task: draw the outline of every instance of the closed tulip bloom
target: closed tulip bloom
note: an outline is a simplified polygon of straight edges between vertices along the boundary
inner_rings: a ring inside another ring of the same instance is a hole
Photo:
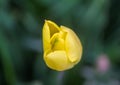
[[[80,40],[74,32],[69,28],[64,26],[60,26],[60,27],[58,26],[53,22],[49,20],[45,20],[45,22],[43,28],[43,40],[44,56],[44,60],[47,66],[52,69],[59,71],[63,71],[69,69],[73,67],[81,60],[82,50],[82,46]]]

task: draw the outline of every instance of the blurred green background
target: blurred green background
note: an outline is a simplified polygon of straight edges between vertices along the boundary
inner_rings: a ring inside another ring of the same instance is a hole
[[[120,0],[0,0],[0,85],[120,85],[120,67],[119,69],[120,63]],[[68,27],[74,30],[81,40],[83,47],[83,53],[82,58],[80,63],[73,68],[69,70],[63,72],[59,72],[49,69],[45,64],[43,60],[42,39],[42,29],[45,19],[51,20],[55,22],[59,25],[63,25]]]

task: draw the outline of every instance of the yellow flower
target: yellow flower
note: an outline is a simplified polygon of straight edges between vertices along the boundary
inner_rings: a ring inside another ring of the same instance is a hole
[[[45,20],[45,23],[43,27],[43,41],[44,55],[44,59],[47,66],[52,69],[59,71],[63,71],[71,68],[79,62],[81,58],[82,52],[82,46],[80,41],[76,34],[69,28],[64,26],[60,26],[60,27],[58,26],[53,22],[49,20]]]

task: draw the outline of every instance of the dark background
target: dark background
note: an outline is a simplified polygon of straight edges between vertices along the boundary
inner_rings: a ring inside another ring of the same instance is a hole
[[[120,63],[120,0],[0,0],[0,85],[120,85],[120,67],[119,69]],[[59,72],[49,69],[45,64],[43,59],[42,34],[42,29],[45,19],[51,20],[55,22],[59,25],[63,25],[68,27],[74,30],[79,37],[82,43],[83,47],[83,54],[80,63],[73,68],[69,70],[63,72]]]

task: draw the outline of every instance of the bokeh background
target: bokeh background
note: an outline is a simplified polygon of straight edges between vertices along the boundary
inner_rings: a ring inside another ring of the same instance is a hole
[[[120,85],[120,0],[0,0],[0,85]],[[42,29],[45,19],[51,20],[55,22],[59,25],[64,25],[74,30],[79,37],[82,43],[83,47],[83,53],[82,58],[80,63],[73,68],[69,70],[63,72],[59,72],[49,69],[45,64],[43,58],[42,35]]]

